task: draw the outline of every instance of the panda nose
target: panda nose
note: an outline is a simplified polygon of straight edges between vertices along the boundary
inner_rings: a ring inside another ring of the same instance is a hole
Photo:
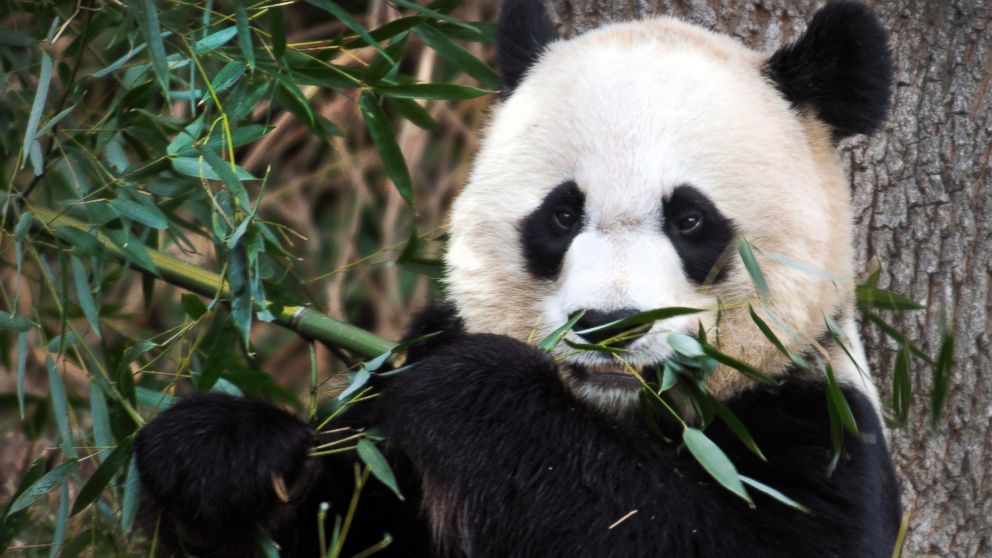
[[[593,328],[637,314],[639,310],[628,308],[623,308],[617,310],[605,311],[586,309],[584,314],[572,328],[579,336],[591,343],[599,343],[624,332],[623,329],[609,328],[587,333],[577,333],[583,330]],[[644,333],[646,328],[625,333],[622,339],[618,339],[612,342],[610,346],[621,348],[628,346]],[[573,318],[580,310],[570,313],[569,319]]]

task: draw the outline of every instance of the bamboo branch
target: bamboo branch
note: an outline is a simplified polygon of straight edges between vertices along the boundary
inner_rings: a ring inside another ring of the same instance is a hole
[[[370,359],[392,349],[396,344],[365,330],[337,320],[307,306],[288,306],[280,308],[274,322],[297,332],[301,336],[354,352]],[[205,297],[212,298],[218,295],[222,298],[229,298],[229,287],[226,281],[218,274],[147,247],[147,251],[156,269],[148,269],[128,258],[123,249],[98,230],[94,236],[107,253],[119,260],[128,262],[139,271]],[[95,230],[97,226],[86,223],[61,213],[46,208],[32,207],[37,223],[44,232],[56,238],[67,241],[67,236],[59,231],[65,226],[85,231]]]

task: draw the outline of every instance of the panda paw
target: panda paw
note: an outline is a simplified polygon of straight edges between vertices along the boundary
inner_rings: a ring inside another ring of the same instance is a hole
[[[151,499],[155,509],[168,521],[174,521],[178,536],[189,546],[207,548],[248,536],[257,524],[271,517],[287,495],[286,489],[303,476],[308,452],[314,442],[314,434],[308,426],[288,413],[263,402],[216,393],[204,393],[188,397],[161,413],[139,432],[135,449],[138,469],[143,487]]]

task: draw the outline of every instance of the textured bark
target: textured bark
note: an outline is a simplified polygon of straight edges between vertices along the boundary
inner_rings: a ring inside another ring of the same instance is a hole
[[[890,32],[897,69],[894,109],[886,128],[872,138],[846,142],[842,155],[850,170],[856,211],[858,265],[864,270],[874,258],[883,264],[883,284],[928,304],[928,311],[886,316],[931,354],[937,353],[943,313],[956,333],[955,364],[945,411],[935,432],[928,425],[930,370],[917,361],[913,370],[914,404],[908,426],[891,432],[891,446],[903,482],[904,506],[911,513],[909,533],[903,556],[992,557],[992,350],[992,167],[992,7],[984,0],[881,0],[872,2]],[[658,14],[673,15],[733,35],[755,49],[770,51],[800,33],[820,2],[805,0],[766,0],[745,4],[736,0],[547,0],[560,31],[567,36],[609,20],[621,20]],[[863,327],[872,364],[884,397],[888,397],[895,357],[893,347],[874,327]]]

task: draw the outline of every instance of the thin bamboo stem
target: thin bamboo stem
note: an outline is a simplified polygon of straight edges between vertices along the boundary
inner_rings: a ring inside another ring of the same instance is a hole
[[[296,332],[305,338],[312,339],[371,358],[393,349],[395,343],[360,328],[334,319],[308,306],[287,306],[279,308],[275,322]],[[229,286],[221,275],[150,248],[146,249],[156,269],[148,269],[128,258],[123,249],[101,232],[97,231],[94,237],[108,254],[121,261],[129,261],[135,269],[202,296],[210,298],[216,297],[229,298]],[[90,232],[97,227],[51,209],[36,207],[30,207],[36,218],[36,226],[53,237],[68,241],[68,236],[60,232],[64,226]]]

